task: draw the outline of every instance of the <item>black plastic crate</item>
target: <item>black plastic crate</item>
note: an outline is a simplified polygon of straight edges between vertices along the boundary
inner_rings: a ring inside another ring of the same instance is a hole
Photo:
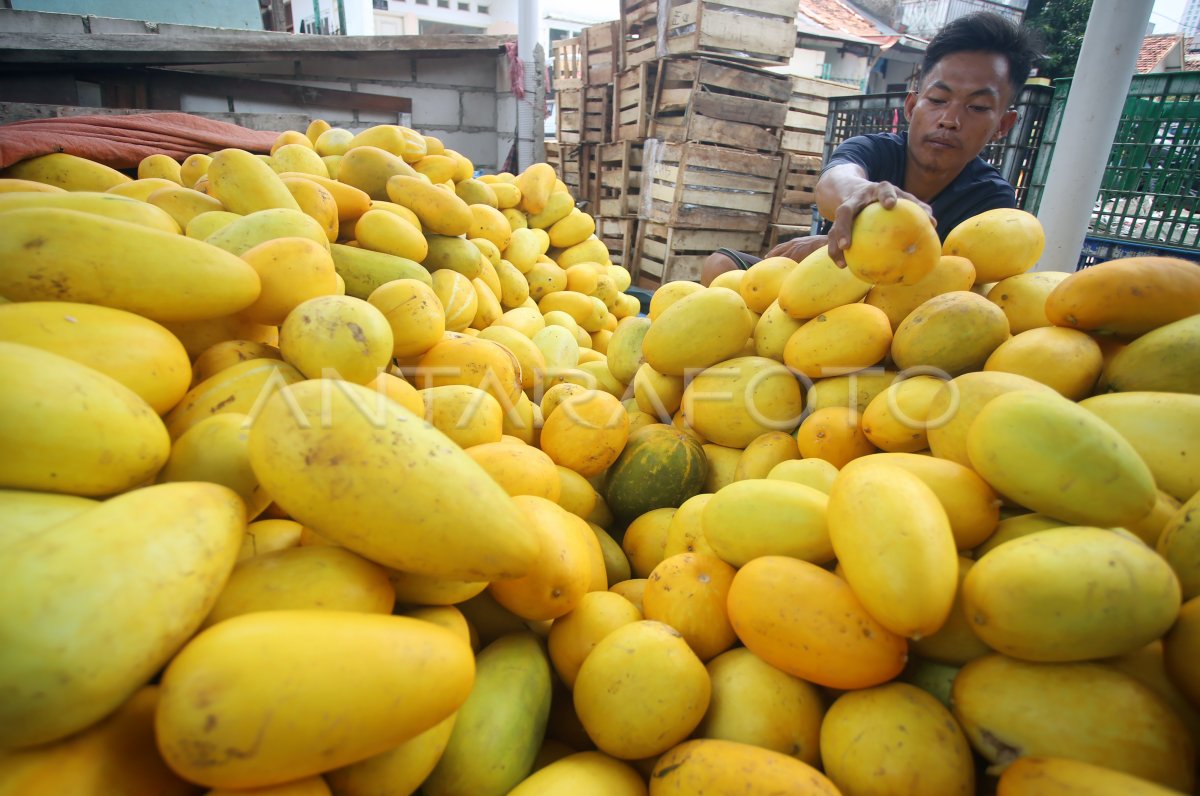
[[[1180,258],[1194,261],[1200,268],[1200,251],[1148,245],[1093,237],[1087,237],[1084,241],[1076,270],[1081,270],[1095,264],[1128,257],[1141,256],[1159,256]]]
[[[1027,197],[1034,175],[1054,91],[1051,87],[1037,84],[1026,84],[1013,106],[1018,112],[1018,120],[1006,138],[987,147],[982,154],[1015,188],[1018,207],[1026,208]],[[829,99],[824,158],[826,163],[837,145],[856,135],[885,132],[900,133],[909,129],[903,109],[906,92],[835,97]]]

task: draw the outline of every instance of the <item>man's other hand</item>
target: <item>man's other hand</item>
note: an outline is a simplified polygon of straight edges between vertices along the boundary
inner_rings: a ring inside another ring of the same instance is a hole
[[[828,235],[814,235],[795,238],[777,245],[767,252],[766,257],[785,257],[794,261],[799,262],[829,242]]]
[[[840,267],[845,267],[844,250],[852,246],[852,227],[857,216],[865,207],[877,201],[886,209],[891,209],[895,206],[897,199],[903,198],[918,204],[932,218],[931,207],[913,195],[886,181],[867,183],[846,198],[844,202],[837,208],[833,222],[828,235],[828,252],[832,260]]]

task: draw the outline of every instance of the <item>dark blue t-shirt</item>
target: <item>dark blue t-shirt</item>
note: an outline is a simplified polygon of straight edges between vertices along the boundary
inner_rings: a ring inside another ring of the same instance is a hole
[[[1015,191],[996,169],[981,158],[976,156],[950,184],[928,203],[937,222],[937,232],[943,241],[950,231],[961,222],[990,209],[1015,207]],[[903,189],[906,166],[907,134],[881,133],[851,137],[835,149],[823,171],[840,164],[853,163],[863,168],[868,178],[875,182],[886,181]],[[827,220],[822,223],[822,233],[827,232],[832,223]]]

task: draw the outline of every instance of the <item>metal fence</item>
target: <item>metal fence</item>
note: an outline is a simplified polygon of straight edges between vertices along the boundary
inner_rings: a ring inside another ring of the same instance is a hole
[[[1025,208],[1039,155],[1043,150],[1043,140],[1054,90],[1047,86],[1031,84],[1024,86],[1014,105],[1019,117],[1005,139],[988,146],[982,154],[1016,189],[1018,207]],[[823,158],[827,162],[835,147],[847,139],[856,135],[885,132],[900,133],[909,128],[903,110],[905,92],[830,98]]]
[[[1158,253],[1200,259],[1200,72],[1134,75],[1104,172],[1099,195],[1095,198],[1085,251],[1091,246],[1095,255],[1108,259],[1109,252]],[[1036,212],[1041,199],[1053,151],[1060,142],[1057,138],[1071,83],[1070,79],[1057,80],[1045,134],[1034,172],[1028,209]]]

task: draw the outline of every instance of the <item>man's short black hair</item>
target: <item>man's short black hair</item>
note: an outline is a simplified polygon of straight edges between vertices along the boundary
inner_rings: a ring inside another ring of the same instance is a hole
[[[977,12],[955,19],[947,24],[936,34],[927,47],[922,63],[920,76],[922,80],[940,60],[949,55],[960,52],[983,52],[994,53],[1004,56],[1008,62],[1008,78],[1015,97],[1028,78],[1034,62],[1038,55],[1034,38],[1028,29],[1013,23],[1001,15],[990,12]]]

